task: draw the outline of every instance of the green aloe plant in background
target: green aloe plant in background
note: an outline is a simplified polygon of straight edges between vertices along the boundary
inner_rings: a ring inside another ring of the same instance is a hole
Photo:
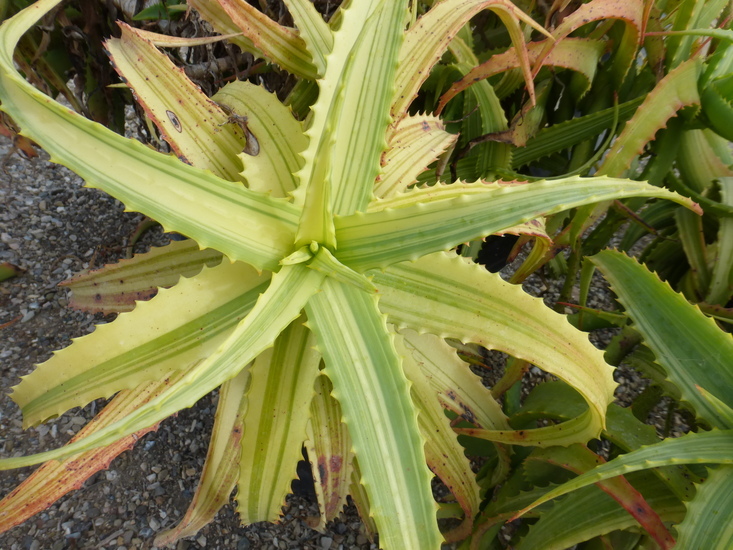
[[[385,548],[438,548],[443,540],[463,540],[472,533],[480,502],[480,488],[456,433],[492,440],[495,457],[506,466],[523,447],[556,448],[583,445],[607,428],[614,387],[611,368],[585,335],[537,299],[455,254],[454,247],[501,231],[542,236],[540,218],[575,208],[627,197],[663,197],[700,212],[692,201],[658,186],[605,176],[528,182],[461,181],[414,186],[423,171],[457,143],[439,118],[409,109],[431,71],[449,46],[454,57],[474,61],[460,39],[469,20],[484,9],[495,12],[509,33],[514,59],[504,70],[516,70],[526,82],[529,106],[547,101],[531,74],[556,39],[507,0],[442,0],[418,18],[416,1],[351,0],[327,23],[306,0],[286,1],[298,30],[280,26],[241,0],[190,3],[222,33],[245,33],[234,41],[302,78],[285,106],[265,89],[243,81],[228,84],[209,100],[156,47],[186,46],[187,40],[154,35],[122,25],[122,37],[106,42],[114,65],[176,155],[162,154],[76,115],[32,87],[14,68],[12,57],[17,41],[59,0],[41,0],[0,27],[0,101],[22,131],[87,182],[188,238],[77,280],[74,299],[103,312],[124,293],[128,312],[58,353],[22,381],[12,393],[29,427],[98,398],[116,396],[85,430],[63,448],[32,456],[0,458],[0,469],[47,462],[0,506],[0,517],[11,527],[74,487],[163,420],[217,388],[221,389],[210,449],[194,502],[179,526],[159,537],[160,545],[194,533],[209,521],[237,487],[237,508],[244,523],[277,520],[304,443],[312,463],[323,522],[336,516],[349,493]],[[510,424],[498,402],[458,357],[446,338],[500,350],[557,376],[581,404],[559,424],[527,429]],[[456,496],[461,524],[441,534],[431,487],[436,474]],[[629,40],[623,41],[618,73],[631,63]],[[547,37],[539,47],[524,44],[531,28]],[[659,521],[643,524],[664,539]],[[450,415],[470,422],[454,430]]]

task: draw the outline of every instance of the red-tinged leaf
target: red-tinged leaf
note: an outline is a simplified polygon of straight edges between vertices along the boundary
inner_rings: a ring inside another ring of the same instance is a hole
[[[542,61],[542,66],[554,66],[569,69],[583,74],[589,83],[594,77],[598,59],[605,48],[603,42],[584,38],[567,38],[548,52]],[[491,56],[486,62],[474,68],[462,78],[454,83],[441,97],[435,113],[440,114],[447,103],[457,95],[475,83],[505,71],[520,68],[521,62],[516,49],[510,49],[503,53]],[[545,54],[545,48],[553,46],[551,41],[546,40],[541,42],[534,42],[527,45],[528,60],[531,65],[535,65],[540,56]]]
[[[159,422],[154,425],[122,438],[109,445],[88,451],[61,461],[49,461],[44,464],[0,502],[0,533],[8,530],[47,508],[64,495],[81,487],[87,479],[99,471],[107,469],[112,460],[125,451],[131,449],[138,440],[147,433],[157,430]],[[78,433],[73,437],[69,443],[79,440],[109,425],[124,417],[142,404],[152,400],[170,386],[174,381],[172,377],[166,377],[161,381],[147,382],[134,389],[122,391],[91,421]],[[183,374],[177,374],[175,378],[180,378]]]
[[[69,288],[72,292],[70,306],[84,311],[108,313],[117,313],[133,310],[137,301],[147,300],[156,295],[160,287],[168,288],[176,284],[181,276],[191,277],[199,273],[204,265],[212,267],[220,263],[222,254],[212,249],[200,250],[194,240],[173,241],[167,246],[152,249],[147,253],[137,255],[130,259],[125,259],[115,264],[109,264],[100,269],[83,272],[60,284]]]
[[[591,22],[613,19],[619,19],[626,24],[625,32],[617,48],[612,70],[616,84],[620,85],[629,69],[636,55],[637,48],[641,41],[644,16],[644,2],[640,0],[594,0],[586,4],[581,5],[576,11],[566,17],[553,33],[556,45],[560,43],[573,32],[579,28]],[[544,63],[544,57],[552,51],[553,44],[549,43],[537,60],[534,70],[535,76]]]
[[[675,544],[675,540],[664,525],[660,517],[646,501],[641,493],[630,484],[623,475],[597,482],[597,486],[619,503],[628,513],[632,515],[657,543],[663,549],[671,549]],[[554,447],[535,451],[526,461],[528,468],[532,461],[543,461],[576,473],[581,474],[592,469],[606,461],[583,445],[577,444],[566,448]]]

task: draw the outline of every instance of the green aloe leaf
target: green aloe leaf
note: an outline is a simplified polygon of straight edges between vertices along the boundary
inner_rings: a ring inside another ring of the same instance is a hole
[[[517,550],[531,550],[537,548],[544,550],[565,550],[590,539],[622,529],[634,530],[639,525],[632,516],[608,495],[596,487],[592,486],[578,490],[555,504],[548,510],[539,514],[539,520],[530,527],[528,533],[517,546]],[[652,476],[636,476],[632,475],[628,477],[638,489],[646,496],[646,500],[665,522],[676,522],[681,520],[685,513],[685,506],[658,481]],[[681,548],[695,548],[692,546],[677,546]]]
[[[548,501],[586,486],[620,475],[625,475],[631,472],[665,466],[684,464],[733,464],[733,430],[714,430],[709,432],[692,433],[673,439],[667,439],[655,444],[646,446],[616,458],[589,471],[550,491],[515,515],[515,518]]]
[[[357,271],[378,267],[384,267],[403,260],[412,260],[431,252],[447,250],[460,244],[536,218],[582,205],[595,203],[610,199],[633,196],[662,197],[692,208],[696,206],[690,200],[669,191],[643,183],[609,178],[597,178],[589,179],[572,177],[566,179],[528,183],[506,184],[479,182],[472,184],[457,183],[412,190],[379,204],[380,210],[336,218],[337,259]]]
[[[727,465],[711,469],[708,479],[698,489],[697,497],[687,505],[687,513],[683,522],[676,527],[679,534],[678,543],[678,548],[726,548],[733,540],[733,466]]]
[[[681,399],[691,405],[698,416],[712,425],[722,428],[731,427],[696,389],[696,385],[701,386],[728,405],[733,404],[733,337],[719,329],[713,320],[705,316],[698,307],[690,303],[635,260],[617,252],[604,251],[589,259],[599,267],[624,306],[635,327],[642,335],[647,346],[654,352],[657,361],[664,367],[668,377],[680,391]]]
[[[313,296],[307,306],[309,325],[315,333],[326,363],[325,373],[333,383],[333,396],[340,402],[359,463],[361,481],[368,495],[369,514],[373,516],[380,534],[380,543],[386,548],[438,548],[442,539],[437,524],[437,506],[432,496],[431,481],[432,475],[426,465],[424,442],[418,427],[417,412],[410,396],[409,385],[383,316],[378,310],[376,296],[328,278],[323,285],[323,291]]]
[[[582,394],[591,408],[562,425],[528,430],[511,431],[491,429],[471,430],[461,428],[460,433],[492,440],[522,445],[567,445],[597,437],[603,427],[606,410],[612,400],[615,384],[612,379],[612,369],[603,361],[601,353],[587,340],[587,336],[574,329],[563,317],[546,307],[541,300],[529,296],[520,287],[504,282],[498,275],[488,276],[482,267],[468,263],[460,257],[437,253],[413,262],[405,262],[391,266],[383,272],[373,271],[373,281],[379,290],[380,309],[386,313],[390,321],[399,327],[418,327],[437,335],[480,344],[489,349],[496,349],[530,362],[568,382]]]

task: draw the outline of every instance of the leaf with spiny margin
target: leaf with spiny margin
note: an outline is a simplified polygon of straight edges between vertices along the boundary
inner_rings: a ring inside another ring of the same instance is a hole
[[[49,461],[37,469],[17,487],[0,501],[0,533],[22,523],[32,516],[42,511],[69,492],[80,488],[86,480],[98,472],[107,468],[113,459],[123,452],[132,448],[135,443],[147,433],[157,429],[157,424],[120,439],[103,448],[91,450],[60,462]],[[71,443],[122,418],[166,389],[170,381],[169,377],[165,376],[159,380],[141,383],[133,389],[120,392],[96,417],[72,438]],[[175,373],[170,378],[182,377],[182,373]]]
[[[309,420],[307,428],[308,438],[305,443],[315,482],[315,489],[321,514],[317,524],[311,526],[316,529],[323,530],[327,522],[337,518],[347,503],[353,469],[353,456],[351,439],[346,425],[342,421],[343,414],[339,403],[331,395],[333,386],[327,376],[323,375],[317,378],[315,385],[315,395],[311,403]]]
[[[135,388],[141,381],[158,379],[169,372],[185,369],[202,361],[217,350],[254,305],[258,297],[267,287],[269,275],[259,275],[246,264],[225,262],[219,266],[204,270],[193,278],[183,279],[174,288],[161,290],[153,300],[139,303],[133,311],[122,314],[112,323],[97,326],[94,332],[74,340],[72,345],[57,352],[47,361],[41,364],[15,387],[11,397],[22,408],[25,426],[35,425],[48,418],[59,415],[75,406],[84,406],[95,399],[108,397],[119,390]]]
[[[306,436],[306,427],[309,417],[304,411],[309,411],[314,392],[313,385],[318,373],[321,356],[315,348],[315,338],[304,325],[302,317],[295,321],[279,335],[273,347],[259,356],[249,370],[250,380],[246,395],[247,407],[243,417],[243,435],[238,464],[237,499],[237,511],[244,525],[262,521],[277,522],[296,473],[298,461],[302,458],[301,448]]]
[[[326,64],[325,57],[331,52],[333,45],[333,32],[310,0],[283,0],[292,17],[301,37],[304,41],[311,56],[312,61],[319,75],[325,74]]]
[[[238,124],[228,124],[228,115],[201,91],[191,80],[148,40],[134,29],[123,23],[119,23],[122,32],[119,39],[111,38],[105,44],[115,69],[130,88],[147,115],[157,126],[162,136],[180,159],[198,168],[210,170],[219,177],[231,181],[241,181],[241,165],[236,156],[245,146],[245,136]]]
[[[478,427],[489,429],[511,430],[508,421],[499,404],[493,397],[490,391],[470,369],[467,364],[460,360],[456,353],[456,349],[449,345],[444,339],[429,333],[419,334],[412,330],[404,329],[400,331],[405,348],[409,350],[427,378],[443,407],[462,417],[468,422]]]
[[[542,61],[543,66],[552,66],[569,69],[577,72],[585,77],[585,85],[580,97],[586,93],[593,81],[599,60],[604,50],[605,45],[602,41],[583,38],[567,38],[554,46]],[[436,112],[440,113],[446,104],[457,95],[477,82],[499,73],[514,69],[520,68],[520,61],[515,50],[511,49],[501,54],[493,55],[485,62],[474,68],[449,88],[440,99]],[[530,64],[535,64],[549,40],[539,42],[533,42],[527,45],[529,60]]]
[[[334,47],[326,59],[327,70],[319,84],[318,100],[311,108],[311,120],[305,135],[309,139],[308,146],[302,155],[304,162],[302,169],[296,174],[300,185],[293,197],[296,204],[304,205],[295,241],[296,247],[309,245],[312,241],[328,247],[336,247],[333,225],[333,209],[334,183],[332,170],[334,162],[344,162],[345,159],[335,159],[337,125],[344,109],[344,78],[348,73],[347,67],[355,67],[354,59],[362,33],[366,32],[365,21],[375,22],[371,17],[382,3],[378,0],[368,0],[354,4],[349,4],[348,9],[342,9],[340,30],[334,36]],[[355,134],[360,131],[352,126],[347,134]],[[356,69],[364,67],[362,58]],[[346,113],[350,118],[355,113]],[[342,153],[344,145],[340,144]],[[347,136],[341,136],[345,141]]]
[[[610,19],[620,19],[625,25],[624,33],[617,47],[611,70],[616,86],[620,87],[636,56],[638,47],[642,39],[642,32],[644,13],[644,0],[594,0],[580,6],[566,17],[562,21],[553,31],[552,36],[558,44],[577,29],[591,22]],[[543,57],[551,52],[552,44],[547,44],[543,53],[539,57],[535,65],[534,72],[535,76],[543,64]]]
[[[485,9],[491,10],[500,18],[508,30],[514,47],[518,53],[526,85],[531,97],[534,97],[533,81],[530,72],[530,66],[523,33],[519,25],[520,21],[549,37],[551,36],[546,30],[508,0],[445,0],[437,3],[407,31],[403,45],[399,53],[400,68],[396,75],[394,97],[392,101],[391,114],[396,123],[406,115],[408,107],[429,75],[431,70],[441,57],[456,34],[475,15]]]
[[[385,266],[405,260],[412,260],[429,253],[449,249],[465,242],[488,235],[533,219],[586,204],[633,196],[657,197],[674,201],[693,209],[698,207],[689,199],[664,189],[641,182],[608,178],[587,178],[571,177],[566,179],[508,185],[482,182],[467,184],[461,182],[411,190],[387,200],[376,202],[381,210],[335,218],[338,247],[335,256],[344,264],[357,271]]]
[[[242,416],[247,406],[247,402],[244,396],[249,379],[249,372],[244,370],[235,377],[225,382],[221,387],[209,446],[201,478],[191,503],[182,519],[176,526],[157,535],[154,542],[155,546],[165,546],[173,544],[182,538],[193,536],[214,518],[217,513],[228,501],[236,482],[238,471],[237,467],[241,440],[243,435]]]
[[[379,173],[382,153],[387,149],[385,134],[391,122],[389,111],[397,65],[397,57],[404,34],[406,0],[372,0],[373,8],[367,11],[366,19],[357,20],[359,3],[354,3],[344,13],[341,27],[335,35],[333,51],[327,58],[327,70],[323,81],[319,81],[320,96],[313,110],[313,123],[306,135],[313,136],[306,159],[314,164],[310,170],[304,170],[301,181],[307,181],[308,188],[323,185],[329,187],[333,214],[346,215],[365,208],[371,199],[375,180]],[[301,227],[299,233],[307,234],[307,228]]]
[[[512,168],[517,169],[522,166],[574,145],[592,137],[612,127],[616,108],[609,108],[553,125],[540,130],[536,136],[528,141],[526,147],[512,151]],[[630,119],[645,97],[639,97],[618,105],[618,122],[623,122]]]
[[[86,270],[59,284],[72,291],[69,306],[87,312],[118,313],[133,310],[136,302],[148,300],[156,294],[159,287],[169,288],[175,285],[181,277],[190,278],[201,272],[203,266],[213,267],[222,262],[222,253],[211,249],[200,249],[195,241],[189,239],[182,241],[174,241],[163,247],[152,248],[149,252],[137,255],[129,259],[123,259],[114,264],[108,264],[99,269]]]
[[[231,40],[242,37],[242,32],[234,32],[230,34],[212,36],[190,37],[174,36],[156,33],[137,28],[131,28],[138,36],[147,40],[157,47],[190,47],[211,44],[225,40]],[[246,47],[241,49],[248,51]],[[124,23],[117,23],[121,25]]]
[[[58,4],[60,0],[41,0],[6,22],[0,30],[0,95],[3,110],[12,111],[14,120],[27,135],[48,151],[53,162],[72,167],[86,182],[87,186],[99,188],[122,201],[129,210],[139,211],[160,222],[166,231],[175,231],[195,239],[202,248],[213,248],[222,252],[232,259],[243,260],[259,269],[276,269],[280,259],[288,254],[291,248],[299,210],[289,203],[250,191],[239,183],[228,182],[209,172],[185,164],[173,156],[156,152],[139,142],[127,139],[65,108],[28,84],[15,69],[12,54],[20,36],[47,12]],[[233,218],[247,221],[232,224]],[[79,151],[89,152],[81,157]]]
[[[560,425],[528,430],[462,429],[458,432],[490,440],[522,445],[567,445],[597,437],[604,425],[605,412],[613,397],[615,383],[612,378],[612,368],[603,361],[602,353],[589,342],[586,335],[573,327],[560,315],[545,306],[541,299],[531,297],[519,287],[505,282],[497,275],[489,274],[480,266],[468,263],[458,256],[436,253],[416,261],[392,265],[383,272],[373,271],[373,283],[378,287],[380,309],[387,314],[389,321],[399,326],[479,344],[489,349],[496,349],[532,363],[572,385],[582,394],[590,408],[576,418]]]
[[[644,340],[680,392],[682,400],[690,404],[699,418],[704,420],[714,427],[725,428],[731,427],[696,389],[698,384],[728,405],[733,405],[733,337],[719,328],[714,321],[703,314],[698,307],[690,303],[680,294],[635,260],[622,253],[607,250],[589,258],[602,272]]]
[[[623,475],[597,483],[598,487],[610,496],[633,517],[648,532],[661,548],[666,549],[672,548],[675,542],[659,516],[642,495]],[[535,450],[525,461],[525,469],[529,472],[535,461],[545,462],[578,474],[589,471],[607,461],[583,445],[577,444],[566,448],[556,447]]]
[[[521,426],[540,418],[558,421],[566,421],[582,413],[587,407],[582,398],[573,388],[561,381],[548,381],[536,386],[525,399],[520,410],[512,416],[511,421],[513,426]],[[632,451],[642,446],[657,443],[659,439],[655,429],[637,419],[629,409],[613,404],[607,409],[606,424],[603,436],[624,451]],[[696,477],[682,465],[654,469],[654,473],[682,500],[689,500],[696,494],[693,481]]]
[[[728,465],[711,468],[708,478],[698,489],[696,498],[687,505],[687,512],[683,521],[677,527],[679,548],[728,548],[733,540],[733,466]]]
[[[641,154],[646,144],[654,139],[658,131],[666,126],[668,120],[676,115],[683,107],[700,104],[697,82],[701,71],[701,63],[696,57],[681,64],[666,75],[645,98],[643,102],[634,115],[627,123],[619,136],[613,143],[597,173],[615,176],[620,176],[627,170],[634,158]]]
[[[374,188],[374,195],[379,198],[389,197],[397,193],[406,191],[408,186],[416,182],[419,174],[423,171],[457,140],[458,135],[446,132],[445,127],[439,118],[428,115],[417,115],[404,117],[397,125],[392,133],[388,148],[382,156],[382,172],[377,179]]]
[[[625,475],[631,472],[666,466],[685,464],[733,464],[733,430],[713,430],[709,432],[690,433],[677,438],[669,438],[655,444],[647,446],[618,457],[579,476],[550,491],[534,502],[517,513],[513,519],[522,515],[543,503],[581,488],[620,475]]]
[[[248,3],[244,0],[210,0],[211,4],[218,3],[226,14],[228,20],[253,44],[256,49],[264,53],[265,57],[289,72],[306,79],[313,79],[320,76],[314,64],[306,43],[295,29],[281,25]],[[209,21],[217,28],[217,22],[223,19],[220,14],[218,19]],[[199,12],[202,2],[196,2],[192,5]],[[209,7],[216,14],[220,13],[218,9]]]
[[[404,373],[383,315],[379,312],[376,296],[328,278],[323,284],[322,291],[311,298],[306,307],[309,325],[316,335],[326,366],[324,371],[333,383],[333,396],[339,401],[353,442],[353,446],[369,501],[369,514],[374,517],[380,536],[380,544],[386,548],[404,548],[439,549],[442,539],[437,523],[437,505],[432,497],[431,483],[432,475],[426,464],[423,438],[418,427],[417,412],[410,396],[410,385]]]
[[[106,445],[120,438],[152,425],[182,409],[193,406],[201,397],[235,376],[262,352],[272,346],[275,339],[300,313],[306,302],[318,289],[323,279],[322,275],[302,265],[285,266],[274,275],[269,287],[259,298],[250,312],[237,326],[219,348],[208,357],[188,369],[183,377],[152,401],[140,407],[132,414],[91,435],[65,447],[28,456],[0,459],[0,470],[17,468],[50,460],[60,460],[86,450]],[[126,315],[134,315],[139,309]]]
[[[478,513],[480,503],[479,488],[469,462],[451,426],[451,421],[446,415],[439,402],[435,399],[436,393],[429,373],[406,340],[397,334],[394,339],[397,351],[402,358],[405,375],[411,383],[410,393],[418,411],[418,422],[425,441],[425,453],[428,465],[434,474],[438,476],[455,498],[464,513],[464,517],[460,524],[443,534],[447,543],[464,540],[472,531],[474,517]],[[462,365],[463,369],[468,370],[467,365]],[[472,384],[478,385],[475,379]]]
[[[236,153],[242,161],[243,169],[241,173],[250,189],[271,194],[275,197],[286,197],[298,187],[298,181],[294,174],[304,165],[300,154],[307,146],[308,141],[303,132],[302,124],[296,120],[288,108],[281,103],[276,96],[263,88],[244,81],[236,81],[223,86],[211,99],[231,110],[233,117],[228,121],[228,125],[245,125],[249,141],[255,139],[257,154],[250,154],[251,149],[240,148]]]
[[[529,550],[539,548],[543,550],[563,550],[594,538],[617,530],[638,528],[638,523],[634,518],[608,495],[600,491],[596,486],[582,488],[539,514],[539,520],[530,526],[528,534],[522,538],[516,546],[516,550]],[[652,476],[631,475],[630,480],[645,496],[647,502],[665,522],[675,522],[684,517],[685,507],[657,480]]]
[[[719,225],[717,245],[717,253],[712,268],[712,272],[709,290],[705,298],[706,303],[714,304],[727,305],[733,294],[733,216],[726,216],[719,220]],[[733,207],[733,171],[729,170],[726,176],[717,179],[721,197],[721,203]]]

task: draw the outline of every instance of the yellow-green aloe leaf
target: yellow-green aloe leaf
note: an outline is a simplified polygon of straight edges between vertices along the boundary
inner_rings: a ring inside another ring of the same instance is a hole
[[[461,433],[500,442],[538,446],[565,445],[597,437],[604,426],[606,409],[612,401],[615,384],[612,377],[612,368],[604,362],[602,353],[589,342],[586,335],[570,325],[565,318],[546,307],[541,299],[530,296],[519,287],[505,282],[497,275],[486,273],[485,269],[458,256],[436,253],[413,262],[405,262],[391,266],[383,272],[373,271],[373,281],[379,289],[379,308],[387,314],[389,321],[398,326],[479,344],[489,349],[496,349],[533,364],[565,381],[578,391],[589,405],[589,409],[578,417],[560,425],[527,430],[513,431],[489,429],[460,429]]]
[[[493,11],[502,21],[507,28],[520,60],[523,73],[530,96],[534,96],[533,82],[523,34],[519,25],[520,21],[551,38],[546,30],[508,0],[443,0],[436,4],[409,29],[399,55],[400,67],[395,80],[395,91],[391,109],[391,113],[395,121],[401,120],[433,67],[438,61],[460,29],[475,15],[485,9]]]
[[[116,70],[133,91],[137,100],[180,159],[199,168],[210,170],[219,177],[232,181],[240,181],[241,164],[237,156],[245,146],[245,135],[239,124],[229,124],[227,114],[213,101],[206,96],[197,85],[190,81],[181,68],[175,66],[169,58],[133,28],[123,23],[118,23],[122,32],[119,39],[111,39],[106,42],[106,47]]]
[[[407,187],[417,181],[417,176],[422,172],[446,150],[457,141],[458,135],[445,132],[445,126],[439,118],[428,115],[417,115],[403,118],[397,125],[392,133],[388,148],[382,158],[382,172],[378,177],[374,187],[374,195],[380,198],[389,197],[396,193],[405,191]]]
[[[357,509],[368,536],[370,540],[374,541],[377,533],[377,527],[375,523],[375,519],[371,514],[369,500],[366,489],[361,482],[362,476],[359,468],[358,461],[354,457],[350,488],[350,495]]]
[[[654,139],[657,131],[666,126],[668,120],[676,115],[683,107],[700,104],[697,81],[701,71],[701,64],[698,58],[693,58],[681,64],[667,74],[646,97],[631,119],[626,124],[622,132],[612,145],[597,173],[619,176],[629,167],[634,158],[641,154],[646,144]]]
[[[691,405],[698,416],[715,427],[726,428],[732,427],[726,418],[719,415],[718,409],[702,396],[695,386],[702,387],[729,406],[733,405],[733,336],[721,330],[712,319],[704,315],[696,305],[691,304],[680,294],[635,260],[619,252],[607,250],[591,257],[591,261],[600,269],[634,324],[634,328],[643,336],[645,344],[653,351],[657,362],[664,367],[668,377],[680,391],[681,399]]]
[[[679,532],[677,548],[724,548],[729,546],[733,540],[733,466],[727,465],[711,469],[708,478],[698,489],[696,498],[687,505],[687,513],[684,520],[675,529]]]
[[[301,37],[296,29],[283,26],[274,21],[244,0],[211,0],[211,4],[218,3],[225,13],[229,21],[268,59],[289,72],[306,79],[314,79],[319,75],[305,41]],[[222,22],[223,18],[217,8],[208,7],[209,10],[218,16],[216,21],[210,20],[215,27]],[[199,11],[202,4],[207,2],[194,2],[193,6]],[[228,25],[221,30],[232,28]]]
[[[177,231],[196,240],[202,246],[219,250],[233,259],[241,259],[260,269],[276,269],[280,258],[286,256],[292,245],[298,210],[287,202],[250,191],[240,184],[222,180],[211,173],[185,164],[173,156],[157,153],[141,143],[124,138],[60,105],[28,84],[14,68],[12,53],[21,35],[48,11],[58,4],[60,0],[42,0],[27,8],[5,23],[0,31],[0,98],[3,110],[11,115],[22,131],[49,152],[52,161],[72,168],[92,187],[100,188],[124,202],[128,209],[141,212],[160,222],[167,231]],[[79,151],[89,152],[80,158]]]
[[[199,362],[215,352],[254,305],[258,297],[267,287],[269,275],[259,275],[246,264],[225,262],[220,266],[204,270],[193,278],[183,279],[174,288],[161,290],[153,300],[139,303],[133,311],[122,314],[112,323],[97,326],[94,332],[74,340],[72,345],[57,352],[28,375],[13,389],[12,398],[23,410],[25,426],[37,424],[50,417],[58,415],[76,406],[84,406],[96,398],[109,397],[118,390],[135,388],[141,381],[158,379],[168,372],[183,369]]]
[[[550,491],[534,502],[517,513],[515,517],[522,515],[543,503],[589,485],[631,472],[666,466],[685,464],[733,464],[733,430],[715,430],[708,432],[692,433],[676,438],[670,438],[620,456],[577,477]]]
[[[553,504],[550,508],[539,513],[539,519],[529,527],[529,531],[516,546],[514,550],[563,550],[580,546],[587,541],[610,541],[610,545],[604,548],[625,549],[644,547],[642,543],[637,547],[640,531],[638,522],[623,508],[610,497],[595,486],[588,486]],[[685,506],[653,476],[632,474],[629,479],[646,497],[647,504],[668,524],[679,523],[685,516]],[[612,536],[602,536],[622,532],[637,533],[634,544],[621,546]],[[655,549],[664,548],[652,543]],[[696,548],[677,545],[677,548]],[[585,546],[593,547],[591,542]]]
[[[577,72],[585,77],[585,85],[583,94],[588,90],[594,78],[600,57],[604,50],[605,44],[598,40],[583,38],[568,38],[554,45],[547,56],[542,61],[542,66],[554,66],[569,69]],[[511,49],[503,53],[491,56],[486,62],[474,68],[454,84],[442,95],[435,112],[440,113],[446,104],[457,95],[477,82],[499,73],[513,69],[520,68],[520,60],[515,49]],[[539,42],[533,42],[527,45],[529,60],[531,64],[535,63],[550,40]]]
[[[262,87],[243,81],[235,81],[221,88],[211,99],[231,110],[232,116],[229,121],[245,127],[249,141],[247,149],[237,151],[244,167],[242,174],[250,189],[271,194],[275,197],[287,197],[298,185],[294,174],[300,169],[303,163],[300,153],[306,148],[308,141],[304,135],[301,123],[295,119],[290,110],[277,99],[276,95],[270,93]]]
[[[310,406],[314,393],[314,382],[318,375],[321,356],[315,348],[315,338],[304,325],[302,317],[294,322],[280,334],[273,348],[266,351],[257,358],[250,370],[250,381],[246,396],[247,401],[238,467],[237,494],[237,510],[243,523],[248,524],[261,521],[277,522],[294,478],[298,461],[302,458],[301,449],[305,438]]]
[[[539,181],[530,183],[504,184],[477,182],[473,184],[458,183],[411,190],[380,203],[381,210],[335,218],[338,248],[335,254],[340,261],[357,271],[386,266],[399,261],[415,259],[427,253],[449,249],[465,242],[488,235],[533,219],[586,204],[633,196],[659,197],[674,201],[691,208],[697,206],[691,200],[675,193],[641,182],[609,178],[589,178],[572,177],[561,180]]]
[[[95,449],[61,462],[48,462],[36,470],[17,487],[0,501],[0,533],[20,524],[35,514],[42,511],[65,494],[81,487],[86,480],[99,471],[106,469],[114,458],[131,447],[145,434],[158,428],[157,424],[125,437],[101,449]],[[167,388],[169,383],[182,375],[178,373],[152,382],[144,382],[133,389],[120,392],[96,417],[72,438],[71,442],[78,440],[122,418]]]
[[[187,239],[182,241],[174,241],[163,247],[152,248],[149,252],[137,255],[129,259],[123,259],[115,264],[109,264],[100,269],[86,270],[59,284],[70,289],[72,293],[69,305],[74,308],[91,312],[116,313],[134,310],[136,301],[146,301],[157,293],[159,287],[173,287],[181,277],[190,278],[199,273],[204,266],[213,267],[221,262],[223,256],[220,252],[210,249],[201,250],[193,240]]]
[[[325,57],[331,50],[333,46],[333,34],[328,24],[324,21],[323,17],[316,9],[313,3],[308,0],[285,0],[284,2],[288,9],[302,38],[307,46],[319,75],[324,75],[326,66]]]
[[[428,373],[423,371],[423,365],[400,335],[396,335],[395,342],[397,351],[402,358],[405,374],[411,383],[410,393],[418,411],[418,423],[426,441],[425,452],[428,465],[434,474],[438,476],[454,496],[464,512],[464,518],[460,525],[444,534],[447,543],[465,539],[472,531],[474,517],[479,511],[480,498],[479,487],[463,448],[458,441],[457,435],[453,432],[450,419],[446,416],[438,400]]]
[[[106,445],[120,438],[152,425],[183,408],[191,407],[200,398],[240,372],[263,351],[273,345],[276,336],[298,316],[308,299],[318,290],[323,278],[320,274],[301,265],[285,266],[274,275],[269,287],[259,298],[253,308],[215,352],[206,359],[188,368],[183,378],[175,383],[153,400],[126,417],[91,435],[65,447],[24,457],[0,458],[0,470],[17,468],[50,460],[60,460],[86,450]]]
[[[317,378],[315,385],[315,395],[311,403],[309,420],[307,428],[308,438],[305,443],[315,482],[315,488],[321,513],[318,523],[311,526],[317,529],[323,529],[327,523],[338,516],[347,502],[353,469],[353,456],[351,439],[346,426],[342,421],[343,414],[340,405],[331,395],[333,386],[327,376],[322,375]]]
[[[221,388],[210,442],[201,478],[191,503],[182,519],[176,526],[157,535],[154,542],[155,546],[168,546],[182,538],[195,535],[198,531],[212,520],[220,508],[226,504],[236,483],[238,470],[237,466],[242,436],[242,416],[247,405],[244,395],[249,379],[249,371],[244,370],[235,377],[224,383]]]
[[[327,69],[323,80],[319,81],[319,98],[312,109],[313,119],[307,134],[311,140],[305,154],[306,165],[299,175],[301,183],[308,191],[308,197],[324,197],[330,201],[333,214],[348,214],[365,209],[372,196],[374,182],[380,171],[381,154],[387,149],[385,134],[391,120],[388,113],[397,61],[397,56],[404,33],[406,0],[372,0],[363,2],[354,2],[343,12],[341,26],[335,34],[333,50],[327,57]],[[298,242],[304,244],[314,240],[329,246],[333,244],[331,216],[327,219],[328,227],[323,229],[313,210],[324,210],[306,202],[305,211],[298,234]],[[326,240],[318,238],[325,231]]]
[[[399,332],[403,338],[403,343],[420,366],[431,385],[443,407],[462,417],[467,421],[480,428],[499,430],[511,430],[510,425],[498,402],[494,399],[491,393],[465,363],[458,358],[455,348],[446,343],[444,339],[429,333],[419,334],[412,330],[404,329]]]
[[[442,539],[437,523],[437,505],[432,497],[431,483],[432,475],[426,464],[423,438],[418,427],[417,412],[410,396],[410,388],[384,317],[378,310],[376,296],[328,278],[323,284],[322,291],[311,298],[306,308],[309,326],[315,333],[326,363],[325,373],[333,383],[333,395],[339,402],[353,442],[353,449],[359,464],[361,479],[368,495],[370,514],[375,520],[380,536],[380,544],[385,548],[439,549]]]

